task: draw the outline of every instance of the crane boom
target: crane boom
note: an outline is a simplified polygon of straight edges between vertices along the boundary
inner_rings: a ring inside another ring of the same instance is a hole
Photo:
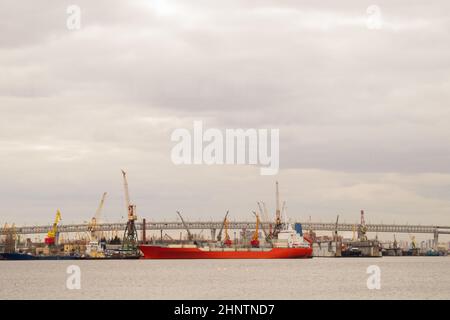
[[[264,205],[264,210],[260,202],[257,202],[257,203],[259,210],[259,214],[262,218],[262,222],[265,223],[269,223],[268,214],[267,215],[267,210]],[[270,229],[269,231],[266,227],[265,229],[263,224],[261,224],[261,227],[263,230],[267,241],[269,239],[270,235]]]
[[[258,237],[259,230],[259,226],[260,222],[258,214],[256,214],[256,224],[255,231],[253,236],[253,240],[258,240],[259,236]]]
[[[269,222],[268,212],[266,206],[264,202],[257,202],[258,207],[260,216],[262,217],[262,221],[265,223],[269,223],[270,221]],[[262,204],[264,204],[264,209],[262,205]]]
[[[125,200],[125,202],[128,210],[128,206],[130,205],[130,199],[129,195],[128,184],[126,174],[127,173],[123,170],[121,170],[122,172],[124,182]]]
[[[267,232],[264,228],[260,220],[260,224],[261,228],[262,229],[266,239],[268,239],[268,235],[269,236]],[[258,217],[258,213],[254,211],[253,210],[253,214],[256,216],[254,217]]]
[[[53,245],[56,244],[57,233],[58,231],[57,229],[59,221],[61,220],[61,214],[59,210],[58,208],[54,222],[50,231],[48,231],[47,236],[45,239],[45,243],[49,245]]]
[[[128,218],[129,221],[133,221],[137,219],[137,218],[135,214],[135,205],[132,204],[130,200],[128,184],[127,180],[126,173],[123,169],[122,171],[124,183],[124,189],[126,206]]]
[[[101,214],[104,204],[107,193],[108,192],[104,192],[102,196],[101,200],[97,209],[94,216],[97,224],[98,222],[99,224],[100,220]]]
[[[57,228],[58,224],[61,219],[61,214],[59,210],[60,209],[58,209],[56,214],[54,223],[53,223],[51,231],[48,232],[48,237],[53,238],[55,237],[57,232]]]
[[[262,202],[262,205],[264,210],[263,210],[265,218],[265,220],[266,218],[268,222],[269,220],[269,216],[267,207],[265,203],[266,202]],[[270,240],[273,236],[272,223],[270,223],[269,226],[269,230],[268,235],[269,233],[269,238]]]
[[[123,175],[124,185],[125,198],[126,208],[127,213],[128,213],[130,205],[131,205],[130,200],[128,185],[127,179],[126,176],[126,172],[123,170],[121,170]]]
[[[336,223],[335,224],[334,237],[334,241],[337,241],[338,235],[338,227],[339,215],[337,215]]]
[[[91,233],[91,238],[93,239],[97,238],[96,231],[97,224],[99,224],[102,210],[107,193],[105,192],[104,192],[101,199],[98,207],[93,218],[92,217],[91,222],[89,226],[89,229]]]
[[[193,240],[193,236],[184,220],[180,212],[178,211],[176,211],[180,218],[182,223],[186,230],[188,234],[188,238],[189,240]]]
[[[217,237],[217,241],[221,241],[222,236],[222,232],[226,223],[228,214],[229,214],[229,211],[227,210],[225,217],[223,221],[223,223],[220,230],[218,235]]]

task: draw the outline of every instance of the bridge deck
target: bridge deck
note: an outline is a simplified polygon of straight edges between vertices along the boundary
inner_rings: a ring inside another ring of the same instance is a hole
[[[450,226],[414,225],[367,224],[368,232],[409,233],[424,233],[431,234],[436,232],[440,234],[450,234]],[[146,222],[146,230],[184,230],[185,228],[181,222]],[[15,227],[16,234],[43,234],[48,232],[52,227],[50,224],[45,226],[29,226]],[[335,223],[320,223],[300,222],[304,230],[325,231],[331,231],[335,230]],[[221,229],[222,225],[221,221],[217,222],[186,222],[190,230],[208,229]],[[73,224],[71,225],[61,225],[57,227],[60,233],[80,232],[89,232],[89,224]],[[121,231],[125,229],[126,223],[107,223],[96,225],[96,231]],[[229,229],[235,230],[248,229],[255,229],[255,222],[229,222]],[[338,224],[338,231],[351,231],[355,228],[355,224],[341,224]],[[143,230],[143,222],[137,222],[136,226],[138,230]],[[6,234],[6,230],[1,230],[0,234]],[[266,228],[269,228],[269,224],[264,224]]]

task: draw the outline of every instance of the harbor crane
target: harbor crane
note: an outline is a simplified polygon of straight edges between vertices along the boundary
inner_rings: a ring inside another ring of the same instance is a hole
[[[131,203],[129,194],[128,183],[126,175],[126,171],[122,170],[123,179],[124,183],[124,189],[126,206],[128,218],[126,228],[124,234],[122,245],[122,250],[128,251],[133,254],[138,253],[138,236],[136,227],[135,222],[137,220],[136,211],[136,206]]]
[[[261,223],[261,228],[263,231],[264,235],[267,241],[269,238],[269,236],[264,228],[262,224]],[[254,211],[253,210],[253,214],[255,215],[256,218],[258,215],[258,213]]]
[[[227,210],[225,217],[223,221],[223,223],[220,230],[218,235],[217,237],[217,241],[219,241],[220,243],[222,236],[222,232],[228,217],[229,211]]]
[[[176,211],[180,218],[183,225],[187,232],[188,236],[188,240],[191,241],[193,240],[193,236],[190,230],[184,220],[180,212],[178,211]]]
[[[60,223],[61,218],[61,214],[59,210],[60,209],[58,209],[56,214],[54,224],[53,222],[52,229],[47,233],[47,237],[45,239],[45,243],[48,245],[55,245],[57,242],[57,235],[58,231],[57,229],[59,221]]]
[[[96,240],[98,240],[97,230],[97,226],[100,222],[101,213],[104,205],[105,199],[107,194],[105,191],[102,196],[98,207],[93,218],[92,218],[90,223],[88,227],[89,232],[90,230],[91,239]]]

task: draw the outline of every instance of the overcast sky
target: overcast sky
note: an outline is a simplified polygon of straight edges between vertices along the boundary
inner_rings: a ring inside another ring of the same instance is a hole
[[[402,1],[303,1],[271,0],[251,1],[173,0],[37,1],[0,0],[0,163],[2,170],[0,189],[0,223],[47,224],[53,220],[56,209],[60,207],[64,223],[87,221],[93,214],[104,191],[109,192],[104,209],[104,220],[120,222],[125,214],[121,169],[128,171],[131,199],[137,206],[139,216],[152,220],[176,220],[175,210],[181,210],[188,220],[220,220],[228,208],[232,219],[251,220],[256,201],[263,200],[274,210],[274,182],[279,179],[282,199],[287,200],[288,215],[299,220],[333,221],[339,212],[342,221],[357,222],[360,209],[366,209],[366,220],[373,223],[450,224],[450,6],[450,1]],[[171,132],[177,128],[192,128],[193,120],[201,120],[209,128],[280,128],[280,173],[276,176],[261,176],[256,166],[176,166],[171,161]],[[67,29],[67,7],[72,4],[81,7],[81,30]],[[373,3],[381,10],[382,28],[369,28],[367,9]]]

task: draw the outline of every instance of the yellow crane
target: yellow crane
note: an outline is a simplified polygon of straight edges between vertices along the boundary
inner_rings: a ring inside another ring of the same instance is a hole
[[[47,233],[47,237],[45,239],[45,243],[49,245],[53,245],[56,244],[56,240],[58,223],[60,222],[61,218],[61,214],[58,208],[55,218],[55,220],[54,222],[51,230]]]
[[[139,253],[138,244],[138,236],[136,227],[135,222],[137,219],[136,210],[136,206],[131,203],[129,194],[128,183],[126,175],[126,171],[122,170],[126,206],[128,217],[127,224],[126,226],[122,243],[122,250],[126,250],[133,254]]]
[[[104,192],[101,199],[98,207],[93,218],[92,218],[88,228],[90,232],[90,236],[92,240],[98,240],[97,229],[97,224],[101,223],[100,222],[101,213],[104,205],[105,199],[107,194],[108,193]]]

